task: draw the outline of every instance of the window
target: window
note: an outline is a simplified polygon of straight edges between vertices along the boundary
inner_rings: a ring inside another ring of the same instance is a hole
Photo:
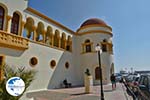
[[[147,88],[148,86],[148,78],[146,76],[143,81],[143,86],[144,84]]]
[[[17,35],[18,34],[19,22],[19,15],[15,12],[13,15],[11,27],[11,33],[13,33]]]
[[[66,47],[67,52],[68,51],[70,51],[70,46],[68,44]]]
[[[0,6],[0,30],[3,30],[4,18],[4,8]]]
[[[86,51],[84,52],[91,52],[91,45],[90,40],[86,40],[85,43],[85,47]]]
[[[72,51],[72,40],[71,36],[68,36],[67,40],[66,49],[68,51]]]
[[[55,32],[54,39],[54,45],[55,47],[59,47],[59,44],[60,40],[59,42],[60,38],[60,33],[57,29]]]
[[[66,38],[66,34],[64,33],[62,33],[61,42],[61,48],[65,49]]]
[[[30,60],[30,65],[33,66],[37,65],[38,61],[36,57],[32,57]]]
[[[103,52],[107,52],[107,45],[106,44],[102,44],[102,50]]]
[[[144,77],[142,76],[141,75],[139,82],[140,85],[143,85],[143,81]]]
[[[3,56],[0,56],[0,67],[2,65],[3,61]]]
[[[70,68],[69,67],[69,63],[67,61],[65,64],[66,69]]]
[[[56,61],[54,60],[53,59],[50,63],[52,70],[56,65]]]

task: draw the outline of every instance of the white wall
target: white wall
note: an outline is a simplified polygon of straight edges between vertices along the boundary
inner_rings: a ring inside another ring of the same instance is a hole
[[[13,15],[13,12],[18,11],[22,13],[23,13],[24,9],[26,9],[28,4],[28,0],[1,0],[0,3],[4,4],[8,9],[8,15]]]
[[[63,54],[63,51],[58,50],[54,49],[52,49],[52,48],[37,44],[33,43],[29,43],[29,49],[26,50],[18,55],[18,51],[7,49],[7,52],[5,49],[1,49],[1,51],[0,53],[5,54],[6,54],[6,62],[8,65],[17,66],[25,66],[28,70],[29,68],[31,69],[35,69],[37,71],[36,78],[33,82],[30,87],[30,90],[45,89],[46,89],[49,83],[49,79],[50,80],[53,73],[55,69],[52,69],[50,66],[50,62],[51,60],[55,60],[56,62],[56,64],[58,64]],[[38,60],[38,64],[32,68],[29,63],[29,62],[32,57],[36,57]],[[56,66],[55,68],[57,68],[57,65]]]
[[[98,67],[99,63],[98,62],[98,57],[96,52],[95,51],[95,46],[98,45],[96,44],[101,42],[105,39],[110,40],[111,38],[112,37],[108,34],[102,33],[90,33],[92,34],[88,34],[82,35],[78,37],[78,42],[77,40],[78,47],[76,48],[80,49],[78,51],[79,55],[76,58],[80,59],[80,63],[78,63],[78,66],[80,66],[80,68],[79,72],[80,70],[82,81],[84,77],[84,73],[87,67],[89,69],[92,75],[94,80],[94,84],[98,84],[100,82],[96,80],[95,79],[95,68]],[[111,64],[113,63],[113,58],[111,53],[110,55],[107,51],[106,54],[104,51],[101,55],[101,62],[102,68],[104,68],[103,72],[105,81],[104,83],[110,82],[109,81]],[[82,53],[82,45],[87,39],[91,40],[89,41],[93,43],[92,50],[94,52],[90,53]]]

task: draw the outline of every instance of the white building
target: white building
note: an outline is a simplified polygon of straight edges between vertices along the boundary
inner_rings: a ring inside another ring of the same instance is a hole
[[[29,69],[33,69],[38,71],[36,75],[36,79],[34,80],[29,88],[29,91],[35,91],[41,89],[61,88],[61,85],[64,79],[67,79],[73,86],[84,85],[84,73],[87,68],[89,69],[91,74],[93,77],[93,84],[99,84],[99,69],[98,56],[96,50],[95,52],[95,47],[98,43],[101,44],[102,49],[101,58],[102,69],[103,79],[104,85],[110,82],[110,78],[111,73],[114,73],[114,68],[112,36],[113,36],[112,32],[112,28],[108,25],[101,19],[93,18],[87,20],[81,24],[80,28],[75,32],[63,25],[53,20],[32,8],[28,7],[28,0],[1,0],[0,3],[0,65],[4,62],[9,65],[14,66],[24,66]],[[2,79],[2,72],[1,77]]]

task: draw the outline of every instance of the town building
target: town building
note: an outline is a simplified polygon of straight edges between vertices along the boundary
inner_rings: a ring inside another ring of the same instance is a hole
[[[95,45],[100,44],[102,49],[101,58],[101,62],[103,78],[103,84],[106,84],[110,82],[110,76],[114,71],[113,47],[112,38],[113,36],[112,29],[107,23],[100,19],[96,18],[92,18],[88,19],[82,23],[80,27],[76,31],[72,31],[72,30],[48,17],[36,10],[28,6],[28,0],[1,0],[0,3],[0,64],[5,63],[13,67],[17,67],[24,66],[28,69],[32,69],[37,71],[35,78],[28,90],[28,91],[32,91],[56,88],[62,88],[62,84],[65,79],[74,86],[80,86],[84,85],[84,75],[87,68],[93,77],[93,85],[101,84],[99,82],[100,77],[99,70],[99,65],[97,52],[95,50]],[[2,79],[4,72],[0,71],[0,79]]]

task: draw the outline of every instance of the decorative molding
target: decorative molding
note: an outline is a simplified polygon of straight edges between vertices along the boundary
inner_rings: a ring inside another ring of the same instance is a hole
[[[6,16],[7,20],[8,21],[13,18],[11,17],[13,16],[8,15]]]
[[[81,27],[76,31],[77,33],[81,30],[88,28],[95,27],[101,27],[108,28],[111,32],[112,30],[113,29],[109,26],[96,24],[92,24],[94,25],[88,25]]]
[[[26,23],[25,21],[21,21],[21,25],[23,28]]]
[[[79,34],[79,33],[76,34],[80,36],[83,35],[94,33],[107,34],[111,36],[112,36],[114,35],[110,32],[100,30],[96,31],[91,30],[93,31],[83,32]]]

